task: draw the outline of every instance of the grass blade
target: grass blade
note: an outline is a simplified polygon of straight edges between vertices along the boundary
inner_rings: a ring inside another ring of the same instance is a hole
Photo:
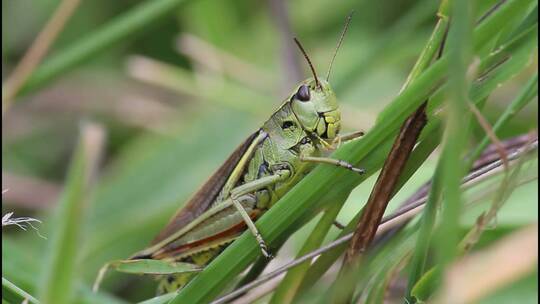
[[[25,301],[32,304],[39,304],[39,301],[29,294],[8,280],[2,277],[2,300],[5,301],[14,303],[18,302],[21,303]]]
[[[41,287],[40,299],[45,303],[53,303],[57,304],[70,303],[76,280],[76,259],[80,241],[82,224],[83,214],[93,172],[99,159],[99,150],[103,144],[104,137],[103,130],[95,125],[84,125],[82,129],[81,136],[72,160],[66,180],[64,193],[58,205],[50,242],[46,254],[44,275]]]
[[[449,57],[452,62],[449,66],[448,99],[443,151],[440,158],[441,178],[445,202],[443,206],[441,226],[437,236],[439,256],[442,265],[450,263],[457,251],[457,245],[459,241],[458,230],[458,224],[462,201],[460,189],[460,182],[467,169],[461,166],[462,156],[466,148],[470,132],[469,127],[470,114],[467,105],[469,101],[469,86],[468,79],[473,75],[467,75],[472,53],[471,45],[472,33],[472,4],[466,0],[454,0],[452,4],[452,20],[448,37],[449,51]]]

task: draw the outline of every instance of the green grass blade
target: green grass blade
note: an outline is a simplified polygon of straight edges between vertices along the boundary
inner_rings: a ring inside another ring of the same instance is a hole
[[[444,136],[445,140],[440,161],[441,165],[441,181],[444,186],[443,189],[444,201],[442,215],[442,222],[437,240],[438,244],[440,260],[444,264],[450,263],[456,253],[457,245],[459,241],[458,230],[459,215],[461,211],[462,201],[460,187],[462,178],[467,171],[462,165],[462,156],[467,146],[470,133],[469,126],[471,115],[467,105],[469,101],[469,84],[467,79],[475,75],[467,75],[472,56],[471,44],[472,28],[472,4],[466,0],[454,0],[452,4],[452,20],[448,37],[449,55],[452,62],[449,66],[448,97]]]
[[[103,138],[102,130],[93,125],[85,125],[82,129],[81,136],[71,162],[66,180],[64,192],[57,208],[55,216],[51,225],[53,228],[44,261],[44,272],[41,286],[40,299],[43,303],[52,303],[56,304],[69,303],[72,299],[76,278],[76,260],[80,241],[84,210],[90,185],[90,179],[96,164],[99,158],[95,149],[101,147]]]
[[[433,227],[435,226],[435,221],[439,204],[441,197],[441,165],[439,162],[432,178],[432,183],[426,204],[425,210],[423,211],[419,229],[416,241],[416,244],[410,264],[410,271],[408,280],[407,295],[408,302],[412,303],[416,303],[416,298],[411,297],[413,288],[422,276],[425,269],[428,252],[430,248]]]
[[[8,280],[2,277],[2,300],[7,301],[11,303],[21,303],[26,300],[28,303],[35,304],[39,304],[39,301],[29,294]]]
[[[424,48],[420,54],[417,61],[413,67],[403,86],[404,88],[408,86],[410,82],[417,78],[420,74],[426,70],[436,56],[442,45],[446,35],[446,31],[448,26],[448,18],[446,10],[446,2],[443,1],[437,13],[438,16],[440,16],[433,30],[431,35],[426,44]]]
[[[414,301],[418,300],[419,301],[424,301],[428,300],[434,290],[439,282],[438,281],[440,277],[440,273],[437,272],[440,271],[440,268],[432,268],[419,278],[416,279],[416,284],[412,287],[410,292],[410,296],[414,297]]]

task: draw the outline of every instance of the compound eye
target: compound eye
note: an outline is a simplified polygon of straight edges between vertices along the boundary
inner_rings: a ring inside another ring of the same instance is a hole
[[[307,85],[303,85],[301,86],[300,86],[296,94],[295,94],[297,99],[301,101],[309,101],[310,99],[310,91],[308,86]]]

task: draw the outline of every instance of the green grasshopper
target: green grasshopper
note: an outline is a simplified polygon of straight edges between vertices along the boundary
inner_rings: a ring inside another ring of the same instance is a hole
[[[295,41],[309,64],[313,77],[303,81],[261,127],[245,140],[176,215],[154,240],[149,247],[133,255],[129,260],[158,260],[170,263],[187,263],[202,267],[206,265],[247,228],[251,231],[259,244],[262,254],[268,258],[272,256],[264,239],[259,232],[254,222],[307,174],[313,169],[316,163],[324,163],[338,166],[362,174],[363,170],[354,167],[345,161],[324,157],[326,151],[345,141],[361,136],[361,131],[347,136],[339,136],[341,125],[341,114],[335,95],[328,82],[328,78],[334,58],[332,59],[326,80],[319,79],[309,58],[296,37]],[[196,274],[192,273],[171,274],[161,281],[158,289],[159,293],[175,291],[183,287]],[[348,21],[336,48],[336,54],[347,28]]]

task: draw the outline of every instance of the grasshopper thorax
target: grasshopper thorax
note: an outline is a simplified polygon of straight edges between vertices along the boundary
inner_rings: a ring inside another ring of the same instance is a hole
[[[317,81],[311,77],[297,87],[295,93],[291,95],[290,100],[292,110],[300,123],[303,129],[310,133],[314,134],[323,139],[334,139],[340,130],[340,124],[341,116],[336,97],[328,82],[321,79]]]

